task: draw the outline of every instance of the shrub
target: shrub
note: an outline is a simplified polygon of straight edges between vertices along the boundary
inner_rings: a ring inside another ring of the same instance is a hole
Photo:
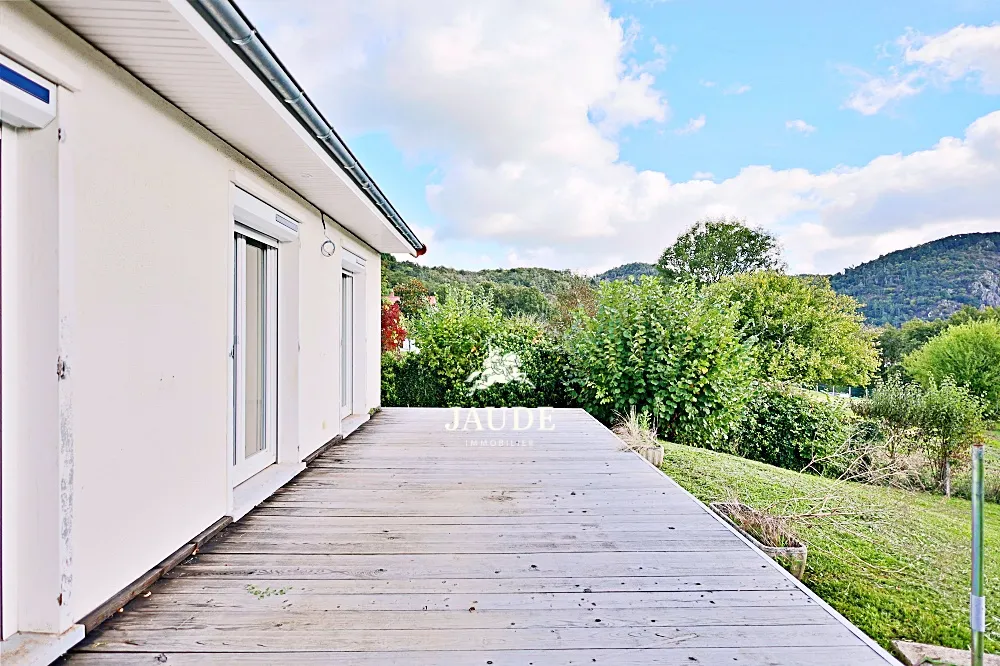
[[[831,468],[830,464],[852,432],[851,416],[839,403],[815,400],[778,385],[761,385],[754,390],[746,406],[743,417],[726,447],[727,451],[746,458],[797,471],[801,471],[808,467],[817,472],[830,474],[840,472],[842,467]]]
[[[401,309],[398,302],[391,302],[383,301],[381,308],[381,348],[383,352],[399,350],[402,346],[407,336],[407,332],[402,322]]]
[[[984,434],[983,403],[966,388],[958,386],[950,377],[939,383],[930,378],[926,387],[894,380],[877,384],[872,391],[870,398],[854,403],[854,411],[877,426],[877,431],[868,438],[868,443],[880,445],[889,460],[879,482],[913,489],[942,491],[951,496],[953,465],[964,462],[962,453]],[[1000,481],[992,476],[989,481],[993,493],[1000,492]],[[961,492],[968,492],[968,476],[959,478]]]
[[[584,281],[577,281],[563,288],[556,294],[553,311],[549,316],[549,325],[552,330],[560,335],[565,333],[572,325],[575,317],[592,317],[596,314],[597,304],[597,297],[595,288]]]
[[[933,382],[939,383],[950,376],[958,386],[964,387],[984,400],[990,415],[1000,415],[1000,322],[993,320],[984,320],[953,326],[931,339],[923,346],[905,357],[903,363],[908,373],[926,386]]]
[[[923,408],[924,394],[919,386],[904,382],[897,377],[884,382],[877,382],[866,399],[852,403],[853,410],[860,416],[873,420],[878,426],[879,433],[883,436],[884,444],[890,460],[894,460],[898,450],[907,453],[918,438],[914,430],[918,425]]]
[[[982,418],[983,408],[981,401],[967,389],[958,385],[949,377],[939,384],[932,379],[927,387],[919,417],[919,425],[923,433],[923,440],[928,458],[936,465],[942,489],[947,496],[951,496],[951,467],[960,453],[983,435],[984,426]]]
[[[565,357],[555,340],[548,336],[539,321],[525,317],[505,318],[496,311],[489,297],[481,292],[459,289],[450,291],[442,303],[429,309],[411,325],[410,336],[419,351],[400,353],[389,359],[383,358],[383,401],[386,406],[416,406],[425,407],[456,406],[564,406],[565,402],[562,380]]]
[[[666,439],[703,446],[723,439],[739,416],[749,381],[747,355],[733,328],[733,316],[727,309],[714,307],[697,297],[696,287],[686,282],[670,286],[658,278],[645,276],[638,280],[606,282],[599,286],[596,311],[592,318],[578,312],[566,340],[570,369],[568,387],[571,398],[606,423],[611,423],[616,413],[628,413],[632,408],[649,413]]]

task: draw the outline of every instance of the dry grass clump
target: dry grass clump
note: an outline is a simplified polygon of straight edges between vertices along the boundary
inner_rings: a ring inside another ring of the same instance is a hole
[[[638,451],[647,447],[660,447],[655,424],[647,412],[638,412],[633,405],[627,415],[617,414],[617,421],[612,430],[630,449]]]
[[[713,504],[713,507],[762,544],[767,546],[787,548],[802,547],[802,543],[793,532],[784,518],[755,509],[735,500]]]

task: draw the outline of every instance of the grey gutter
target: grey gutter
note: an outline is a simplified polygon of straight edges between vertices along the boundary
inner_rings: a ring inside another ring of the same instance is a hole
[[[236,53],[240,56],[286,105],[384,215],[420,256],[428,249],[414,234],[367,172],[260,36],[246,17],[230,0],[189,0],[190,3],[231,46]]]

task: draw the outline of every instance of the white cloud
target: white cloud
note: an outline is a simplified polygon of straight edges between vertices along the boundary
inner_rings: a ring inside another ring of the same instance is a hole
[[[670,113],[653,74],[629,51],[639,27],[612,18],[606,5],[596,0],[466,2],[447,0],[431,3],[328,3],[242,0],[252,18],[331,120],[345,133],[384,132],[414,160],[435,165],[433,181],[427,185],[427,202],[440,218],[427,260],[479,263],[484,254],[510,264],[541,262],[553,267],[596,268],[626,261],[652,260],[686,227],[704,215],[739,215],[775,231],[784,242],[792,271],[833,271],[919,238],[1000,227],[1000,111],[983,117],[967,127],[964,137],[947,137],[923,151],[879,157],[864,165],[819,172],[752,165],[723,180],[700,178],[674,183],[662,172],[640,169],[619,160],[619,130],[630,125],[665,122]]]
[[[876,114],[892,102],[918,94],[930,84],[943,87],[960,80],[973,80],[985,93],[1000,94],[1000,23],[987,26],[970,26],[960,25],[936,36],[926,36],[912,31],[896,40],[893,47],[899,51],[896,64],[890,66],[885,76],[875,76],[854,68],[842,68],[846,73],[859,80],[858,86],[845,102],[845,106],[866,115]]]
[[[692,180],[714,180],[714,174],[710,172],[702,171],[696,171],[692,176]]]
[[[684,135],[696,133],[703,129],[706,124],[706,118],[704,114],[702,114],[695,118],[692,118],[681,128],[675,131],[678,135]]]
[[[751,86],[743,84],[734,84],[726,89],[723,94],[730,95],[741,95],[750,91],[751,90]]]
[[[928,68],[946,82],[958,81],[967,77],[974,77],[985,92],[993,94],[1000,93],[1000,22],[989,26],[969,26],[961,25],[935,37],[928,37],[913,33],[899,40],[905,48],[904,59],[907,64]]]
[[[717,83],[713,81],[707,80],[702,80],[699,82],[701,86],[708,88],[713,88],[717,86]]]
[[[876,77],[859,70],[843,70],[853,72],[853,77],[862,80],[845,102],[844,106],[866,115],[874,115],[894,101],[918,94],[922,90],[921,75],[917,72],[911,72],[901,73],[898,68],[892,67],[888,77]]]
[[[792,130],[804,134],[809,134],[816,131],[816,127],[811,125],[805,121],[800,119],[786,121],[785,125],[786,129]]]

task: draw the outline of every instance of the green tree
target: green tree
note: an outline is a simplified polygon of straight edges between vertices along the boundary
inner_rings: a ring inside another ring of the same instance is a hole
[[[660,274],[670,281],[692,280],[698,283],[713,283],[726,276],[763,270],[783,270],[778,241],[774,235],[761,228],[750,228],[745,220],[733,218],[709,218],[698,222],[678,237],[676,241],[663,252],[657,264]]]
[[[494,307],[506,317],[511,317],[520,315],[533,316],[546,319],[552,311],[552,307],[547,298],[537,287],[511,284],[500,284],[486,281],[482,283],[479,288],[492,300]]]
[[[904,323],[898,329],[891,325],[886,325],[878,330],[878,344],[881,355],[881,367],[880,374],[885,381],[893,376],[898,377],[905,372],[902,365],[903,359],[949,326],[950,321],[944,320],[925,321],[917,319],[913,319]]]
[[[835,293],[825,278],[791,276],[772,271],[760,271],[729,276],[708,287],[709,299],[721,307],[732,305],[736,313],[736,331],[752,352],[762,379],[769,381],[791,381],[810,384],[827,383],[865,386],[878,367],[878,354],[874,344],[875,334],[864,326],[859,304],[853,298]]]
[[[416,317],[423,313],[426,309],[429,303],[429,294],[428,289],[420,279],[416,278],[410,278],[401,283],[394,286],[392,291],[395,296],[399,297],[400,308],[405,317]]]
[[[567,351],[570,364],[569,391],[579,404],[607,423],[617,414],[629,413],[632,408],[650,413],[659,430],[668,440],[707,446],[722,441],[739,418],[750,380],[747,354],[733,327],[734,315],[726,308],[717,308],[699,297],[696,287],[688,282],[671,286],[657,278],[645,276],[638,280],[606,282],[599,286],[596,312],[592,318],[579,311],[567,335]]]
[[[931,379],[926,387],[919,414],[919,424],[924,434],[924,441],[927,455],[937,465],[941,486],[946,496],[951,497],[951,466],[961,452],[983,435],[983,406],[980,400],[967,389],[958,385],[949,377],[939,383]]]
[[[908,373],[926,386],[934,382],[939,384],[950,376],[958,386],[964,387],[985,401],[988,413],[992,416],[1000,415],[1000,322],[992,320],[970,322],[950,327],[904,358],[903,365]]]
[[[575,318],[579,317],[586,318],[596,316],[597,308],[597,290],[588,283],[581,281],[566,286],[558,291],[555,298],[554,312],[549,316],[549,324],[551,329],[557,332],[564,332],[569,329]]]

